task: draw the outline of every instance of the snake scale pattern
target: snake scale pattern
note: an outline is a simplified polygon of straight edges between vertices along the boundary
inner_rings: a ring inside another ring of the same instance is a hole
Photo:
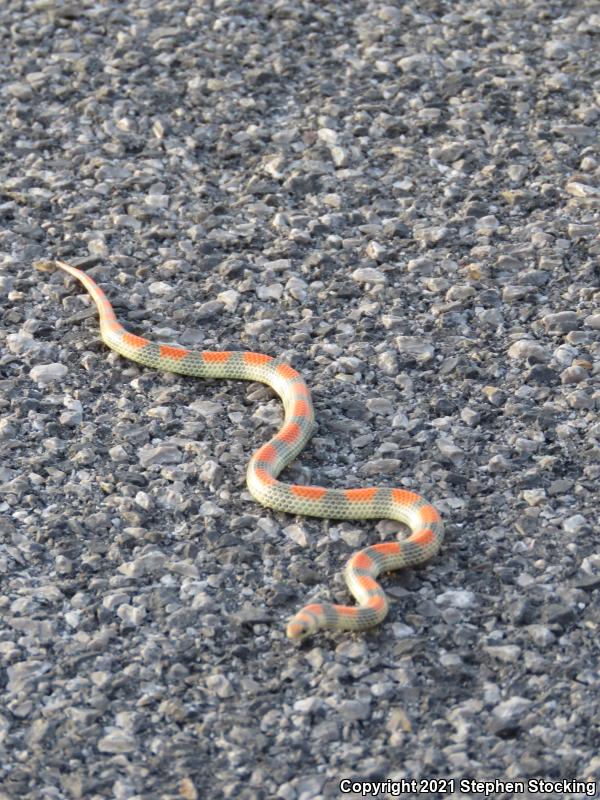
[[[256,381],[269,385],[283,401],[285,416],[283,425],[276,435],[252,456],[247,469],[247,483],[250,493],[263,506],[293,514],[335,519],[351,519],[386,518],[403,522],[410,528],[411,534],[402,540],[374,544],[354,554],[347,563],[344,574],[348,588],[357,601],[359,606],[344,606],[321,602],[305,605],[287,624],[287,637],[300,640],[322,629],[359,631],[381,623],[389,610],[385,593],[376,579],[380,573],[422,563],[438,552],[443,536],[443,525],[437,510],[419,495],[404,489],[373,487],[353,489],[329,489],[324,487],[287,484],[277,479],[282,470],[294,460],[312,435],[314,427],[314,412],[309,390],[300,374],[290,366],[273,357],[255,352],[233,351],[208,351],[194,352],[178,346],[159,344],[126,331],[118,321],[111,305],[104,293],[86,273],[62,261],[53,261],[54,265],[75,278],[84,286],[96,305],[99,313],[101,337],[105,344],[126,358],[150,368],[203,378],[217,378]]]

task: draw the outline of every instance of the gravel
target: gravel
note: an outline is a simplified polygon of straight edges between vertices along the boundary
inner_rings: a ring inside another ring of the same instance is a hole
[[[600,469],[599,227],[600,16],[593,0],[503,2],[411,0],[403,4],[173,0],[79,3],[34,0],[0,7],[3,112],[0,118],[0,293],[3,303],[0,390],[0,800],[195,800],[207,798],[310,800],[341,797],[340,780],[598,780],[600,538],[597,525]],[[284,357],[304,374],[314,393],[319,430],[287,474],[290,481],[352,487],[377,482],[420,491],[442,511],[448,536],[430,565],[383,579],[392,606],[385,624],[363,635],[323,634],[298,647],[284,638],[285,620],[310,598],[347,599],[340,571],[349,555],[364,544],[395,536],[397,524],[296,519],[260,508],[244,489],[245,464],[281,421],[281,407],[268,388],[147,372],[109,352],[99,340],[95,312],[74,282],[33,267],[55,256],[80,265],[102,284],[129,330],[189,347],[252,349]],[[568,785],[561,796],[585,796],[581,787]],[[494,797],[514,796],[496,784]]]

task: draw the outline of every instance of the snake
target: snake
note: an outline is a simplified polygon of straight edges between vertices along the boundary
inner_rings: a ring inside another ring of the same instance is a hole
[[[422,564],[437,553],[443,540],[443,522],[436,508],[419,495],[404,488],[370,487],[345,489],[284,483],[277,478],[303,449],[315,430],[315,416],[310,391],[299,372],[279,358],[252,351],[193,351],[177,345],[156,343],[126,330],[119,322],[105,293],[87,273],[61,260],[38,263],[40,270],[57,267],[81,283],[97,307],[101,338],[104,344],[125,358],[152,369],[201,378],[242,380],[262,383],[271,387],[284,404],[284,422],[275,436],[252,455],[247,468],[246,479],[248,490],[257,502],[268,508],[290,514],[340,520],[388,519],[404,523],[411,531],[399,540],[376,543],[353,554],[345,565],[344,576],[347,587],[357,602],[356,606],[338,605],[327,602],[313,602],[300,609],[287,623],[286,634],[290,640],[302,640],[320,631],[362,631],[379,624],[388,613],[389,605],[385,592],[376,579],[382,573]]]

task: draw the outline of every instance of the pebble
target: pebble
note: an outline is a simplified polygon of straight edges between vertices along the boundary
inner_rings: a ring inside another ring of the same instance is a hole
[[[313,715],[325,711],[326,707],[325,703],[321,698],[313,696],[307,697],[295,701],[293,707],[295,711],[305,715]]]
[[[495,706],[492,710],[494,717],[494,721],[492,728],[496,735],[503,735],[518,728],[522,725],[524,715],[528,712],[532,705],[532,701],[526,698],[518,696],[514,696]]]
[[[565,311],[546,315],[541,319],[544,325],[547,333],[552,334],[560,334],[567,333],[578,328],[580,324],[579,320],[575,312],[569,311]]]
[[[582,529],[586,528],[588,524],[586,519],[583,515],[579,514],[575,514],[567,518],[563,521],[563,527],[565,531],[569,533],[578,534]]]
[[[306,531],[302,525],[288,525],[283,530],[284,534],[301,547],[307,547],[309,543],[309,539]]]
[[[141,607],[133,606],[129,604],[122,604],[116,610],[119,617],[126,625],[139,626],[143,621],[146,615],[145,609]]]
[[[385,398],[373,398],[366,401],[366,407],[375,414],[380,414],[386,416],[388,416],[392,414],[394,410],[394,406],[391,401]]]
[[[337,707],[337,711],[344,721],[348,722],[352,722],[368,720],[371,715],[371,707],[370,703],[354,700],[346,700]]]
[[[138,557],[131,561],[120,564],[119,571],[125,575],[132,578],[138,578],[153,573],[157,571],[161,571],[167,559],[163,553],[155,551]]]
[[[586,380],[589,376],[588,371],[579,365],[574,365],[567,368],[561,372],[560,377],[561,383],[564,385],[581,383],[581,382]]]
[[[498,646],[488,646],[484,648],[485,652],[493,658],[497,659],[505,663],[515,663],[520,656],[521,652],[521,648],[516,645],[502,645]]]
[[[542,620],[550,624],[554,624],[565,625],[574,622],[577,617],[573,608],[563,603],[551,603],[544,607],[542,614]]]
[[[106,734],[98,740],[98,749],[101,753],[116,754],[123,754],[137,751],[137,745],[134,737],[123,731],[116,728],[108,730]]]
[[[224,699],[235,696],[235,691],[229,679],[224,674],[214,674],[206,678],[206,685],[208,689],[219,697]]]
[[[401,623],[394,623],[391,627],[394,638],[401,639],[414,636],[415,632],[414,628],[408,625]]]
[[[29,373],[31,379],[43,387],[50,385],[55,381],[59,381],[68,374],[68,369],[65,365],[58,363],[54,363],[52,364],[38,365],[32,368]]]
[[[512,344],[508,350],[509,357],[525,361],[543,363],[549,360],[549,354],[546,348],[532,340],[524,339],[520,339]]]
[[[33,350],[38,351],[40,348],[40,343],[36,342],[34,338],[31,334],[24,332],[18,332],[20,333],[9,334],[6,338],[6,343],[8,351],[17,355],[26,353]],[[30,374],[34,380],[40,380],[36,377],[34,377],[32,370]],[[53,366],[62,366],[60,365],[50,365]]]
[[[527,632],[534,644],[538,647],[544,649],[553,646],[555,642],[555,636],[548,626],[540,624],[531,624],[527,626]]]
[[[593,329],[594,330],[600,330],[600,313],[596,313],[588,315],[584,319],[584,325]]]
[[[108,453],[111,459],[116,462],[125,463],[129,461],[129,454],[122,445],[116,445],[108,450]]]
[[[600,198],[600,188],[577,181],[571,181],[566,184],[566,191],[572,195],[583,198]]]
[[[352,272],[352,277],[355,282],[362,284],[367,283],[372,284],[370,283],[378,284],[385,283],[387,279],[384,273],[377,269],[369,267],[366,267],[357,269]]]
[[[474,593],[468,590],[447,590],[436,597],[436,603],[443,605],[448,605],[456,608],[465,609],[474,607],[476,604],[476,597]]]
[[[177,446],[171,443],[165,442],[156,446],[147,445],[142,447],[138,452],[139,464],[144,468],[154,465],[176,463],[180,463],[182,459],[181,451]]]
[[[433,345],[420,339],[419,337],[402,335],[395,337],[395,343],[399,352],[403,354],[412,356],[418,361],[422,363],[426,363],[432,360],[435,352]]]

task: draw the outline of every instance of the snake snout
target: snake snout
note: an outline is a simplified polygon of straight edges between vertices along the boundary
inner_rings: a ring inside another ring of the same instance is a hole
[[[325,609],[322,604],[316,603],[303,607],[289,622],[286,631],[288,638],[295,640],[301,640],[313,634],[321,628],[325,613]]]

